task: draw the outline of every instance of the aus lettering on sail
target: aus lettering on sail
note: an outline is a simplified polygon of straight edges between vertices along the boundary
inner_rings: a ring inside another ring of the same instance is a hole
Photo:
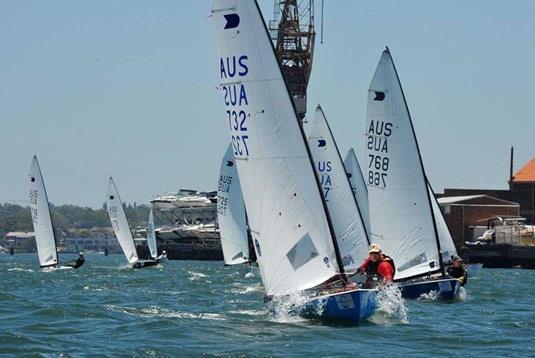
[[[329,194],[332,188],[332,181],[330,176],[332,168],[331,161],[319,161],[317,164],[318,174],[320,178],[320,183],[322,188],[325,201],[329,201]]]
[[[219,179],[218,188],[218,193],[220,194],[217,198],[217,209],[219,214],[225,216],[227,211],[228,201],[228,194],[230,190],[230,186],[232,185],[232,176],[222,174]],[[221,195],[225,193],[227,195]]]
[[[388,138],[392,135],[393,125],[391,122],[385,122],[378,120],[371,120],[367,133],[367,148],[369,152],[368,157],[368,184],[385,188],[387,187],[387,179],[390,166],[390,159],[388,155]]]
[[[224,102],[225,103],[228,123],[231,134],[231,139],[235,158],[243,158],[249,156],[249,148],[248,143],[250,139],[248,130],[247,121],[250,116],[248,107],[249,103],[248,99],[246,86],[243,80],[247,78],[249,71],[247,55],[240,55],[236,56],[228,56],[219,59],[221,86]]]

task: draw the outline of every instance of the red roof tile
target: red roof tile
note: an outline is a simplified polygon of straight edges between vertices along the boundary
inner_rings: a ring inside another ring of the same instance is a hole
[[[534,158],[530,161],[515,174],[514,177],[513,182],[535,182],[535,158]]]

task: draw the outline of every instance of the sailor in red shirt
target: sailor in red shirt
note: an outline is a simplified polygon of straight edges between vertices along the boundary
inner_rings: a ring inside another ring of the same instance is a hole
[[[395,266],[393,260],[389,257],[383,254],[379,244],[371,244],[369,248],[369,257],[363,262],[359,268],[359,272],[367,275],[367,279],[364,288],[370,288],[382,283],[392,282],[395,272]]]

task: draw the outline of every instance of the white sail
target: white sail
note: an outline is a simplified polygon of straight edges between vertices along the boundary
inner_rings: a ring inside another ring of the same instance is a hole
[[[215,33],[220,88],[226,107],[226,122],[229,128],[252,236],[262,279],[267,295],[279,296],[313,287],[338,275],[339,269],[330,228],[305,141],[261,14],[255,0],[214,0],[212,16]]]
[[[152,207],[150,210],[148,222],[147,227],[147,243],[151,257],[154,259],[158,256],[157,251],[156,237],[155,230],[153,214],[153,212]]]
[[[40,266],[43,267],[58,265],[58,256],[53,227],[50,213],[48,200],[39,164],[36,156],[34,155],[31,166],[29,175],[30,185],[30,206],[33,225]]]
[[[367,233],[371,233],[369,210],[368,193],[367,186],[362,173],[360,166],[353,148],[350,148],[345,158],[344,163],[345,169],[355,197],[360,210],[361,215],[365,225]]]
[[[441,250],[444,263],[450,262],[453,256],[457,255],[456,248],[451,234],[448,226],[446,222],[437,200],[431,187],[428,182],[428,189],[432,204],[433,214],[435,218],[440,245]]]
[[[388,48],[383,52],[369,89],[366,131],[366,141],[367,157],[365,178],[368,188],[370,215],[372,232],[371,241],[381,244],[384,253],[392,257],[396,265],[395,279],[401,279],[439,270],[437,241],[430,200],[424,171],[414,130],[399,80]]]
[[[129,263],[133,264],[137,262],[139,258],[138,257],[134,241],[119,194],[112,178],[110,176],[108,187],[107,207],[111,223],[120,245]]]
[[[226,151],[221,163],[218,185],[217,212],[222,247],[224,259],[226,265],[233,265],[243,263],[249,261],[249,250],[245,206],[233,154],[232,144],[230,144]]]
[[[344,166],[335,141],[326,118],[320,106],[317,106],[316,111],[308,137],[309,146],[316,170],[331,219],[345,271],[356,271],[362,261],[367,257],[369,242],[364,224]]]

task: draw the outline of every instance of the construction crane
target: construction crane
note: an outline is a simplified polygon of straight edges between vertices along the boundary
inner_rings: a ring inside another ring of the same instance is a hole
[[[315,35],[314,22],[314,0],[274,0],[274,19],[269,22],[270,35],[274,43],[275,51],[281,68],[286,81],[298,115],[301,121],[305,119],[306,109],[307,88],[312,67]]]

